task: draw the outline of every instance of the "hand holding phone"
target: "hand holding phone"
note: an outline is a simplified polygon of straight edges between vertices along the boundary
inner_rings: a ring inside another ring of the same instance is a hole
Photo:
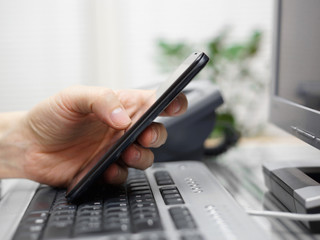
[[[146,127],[150,125],[152,122],[169,104],[196,75],[205,65],[209,59],[203,52],[197,52],[190,55],[164,83],[159,87],[155,96],[150,96],[150,101],[154,101],[150,108],[146,107],[142,107],[133,117],[131,126],[125,132],[116,142],[97,162],[88,173],[83,176],[83,174],[75,177],[67,191],[66,198],[71,202],[80,198],[111,164],[117,160],[125,149],[136,140]]]

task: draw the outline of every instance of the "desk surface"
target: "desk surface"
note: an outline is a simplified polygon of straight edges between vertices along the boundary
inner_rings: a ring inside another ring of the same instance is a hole
[[[204,161],[210,169],[218,178],[225,187],[244,209],[253,210],[283,210],[283,206],[270,194],[264,184],[262,169],[263,162],[268,161],[285,161],[308,160],[319,159],[320,166],[320,151],[301,142],[291,137],[284,137],[280,138],[265,138],[241,141],[239,145],[231,149],[226,153],[216,158],[209,158]],[[270,239],[320,239],[320,234],[311,234],[300,222],[288,220],[283,220],[261,217],[253,217],[270,236]]]

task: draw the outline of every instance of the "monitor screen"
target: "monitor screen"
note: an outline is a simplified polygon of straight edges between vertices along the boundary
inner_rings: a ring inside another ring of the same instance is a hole
[[[271,121],[282,128],[310,144],[320,149],[320,23],[320,0],[278,0],[276,3],[276,15],[274,41],[273,76],[273,93],[270,108],[270,113]]]

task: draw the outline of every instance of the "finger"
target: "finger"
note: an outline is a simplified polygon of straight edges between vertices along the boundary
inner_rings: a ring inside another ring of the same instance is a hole
[[[114,163],[108,167],[103,176],[105,181],[110,184],[121,184],[125,182],[127,178],[128,174],[128,169],[124,166],[120,164]]]
[[[115,92],[120,100],[122,104],[125,108],[130,116],[136,114],[137,110],[141,110],[141,108],[144,109],[149,107],[154,103],[155,99],[155,91],[153,90],[149,90],[131,89],[127,89],[125,90],[116,90]]]
[[[77,113],[84,114],[94,113],[100,120],[112,127],[116,129],[125,129],[131,122],[131,120],[125,109],[122,105],[116,94],[113,90],[105,88],[99,87],[95,87],[80,86],[76,87],[69,88],[65,91],[61,92],[60,97],[65,107]]]
[[[188,102],[186,96],[182,93],[180,93],[170,104],[164,111],[161,115],[164,116],[175,116],[180,115],[186,111],[188,106]]]
[[[148,148],[153,147],[159,147],[164,144],[168,136],[167,131],[164,125],[160,123],[153,123],[145,129],[140,135],[137,140],[139,144],[140,144],[144,147]]]
[[[149,149],[144,148],[135,144],[133,144],[127,148],[122,154],[122,159],[127,166],[143,170],[149,167],[153,164],[154,156],[151,150]]]

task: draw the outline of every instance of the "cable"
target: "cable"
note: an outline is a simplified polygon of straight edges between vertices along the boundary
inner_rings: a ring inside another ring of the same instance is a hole
[[[261,211],[251,210],[247,210],[248,215],[259,216],[272,217],[277,218],[281,218],[294,220],[303,221],[320,221],[320,213],[316,214],[309,214],[291,213],[287,212],[271,211]]]

